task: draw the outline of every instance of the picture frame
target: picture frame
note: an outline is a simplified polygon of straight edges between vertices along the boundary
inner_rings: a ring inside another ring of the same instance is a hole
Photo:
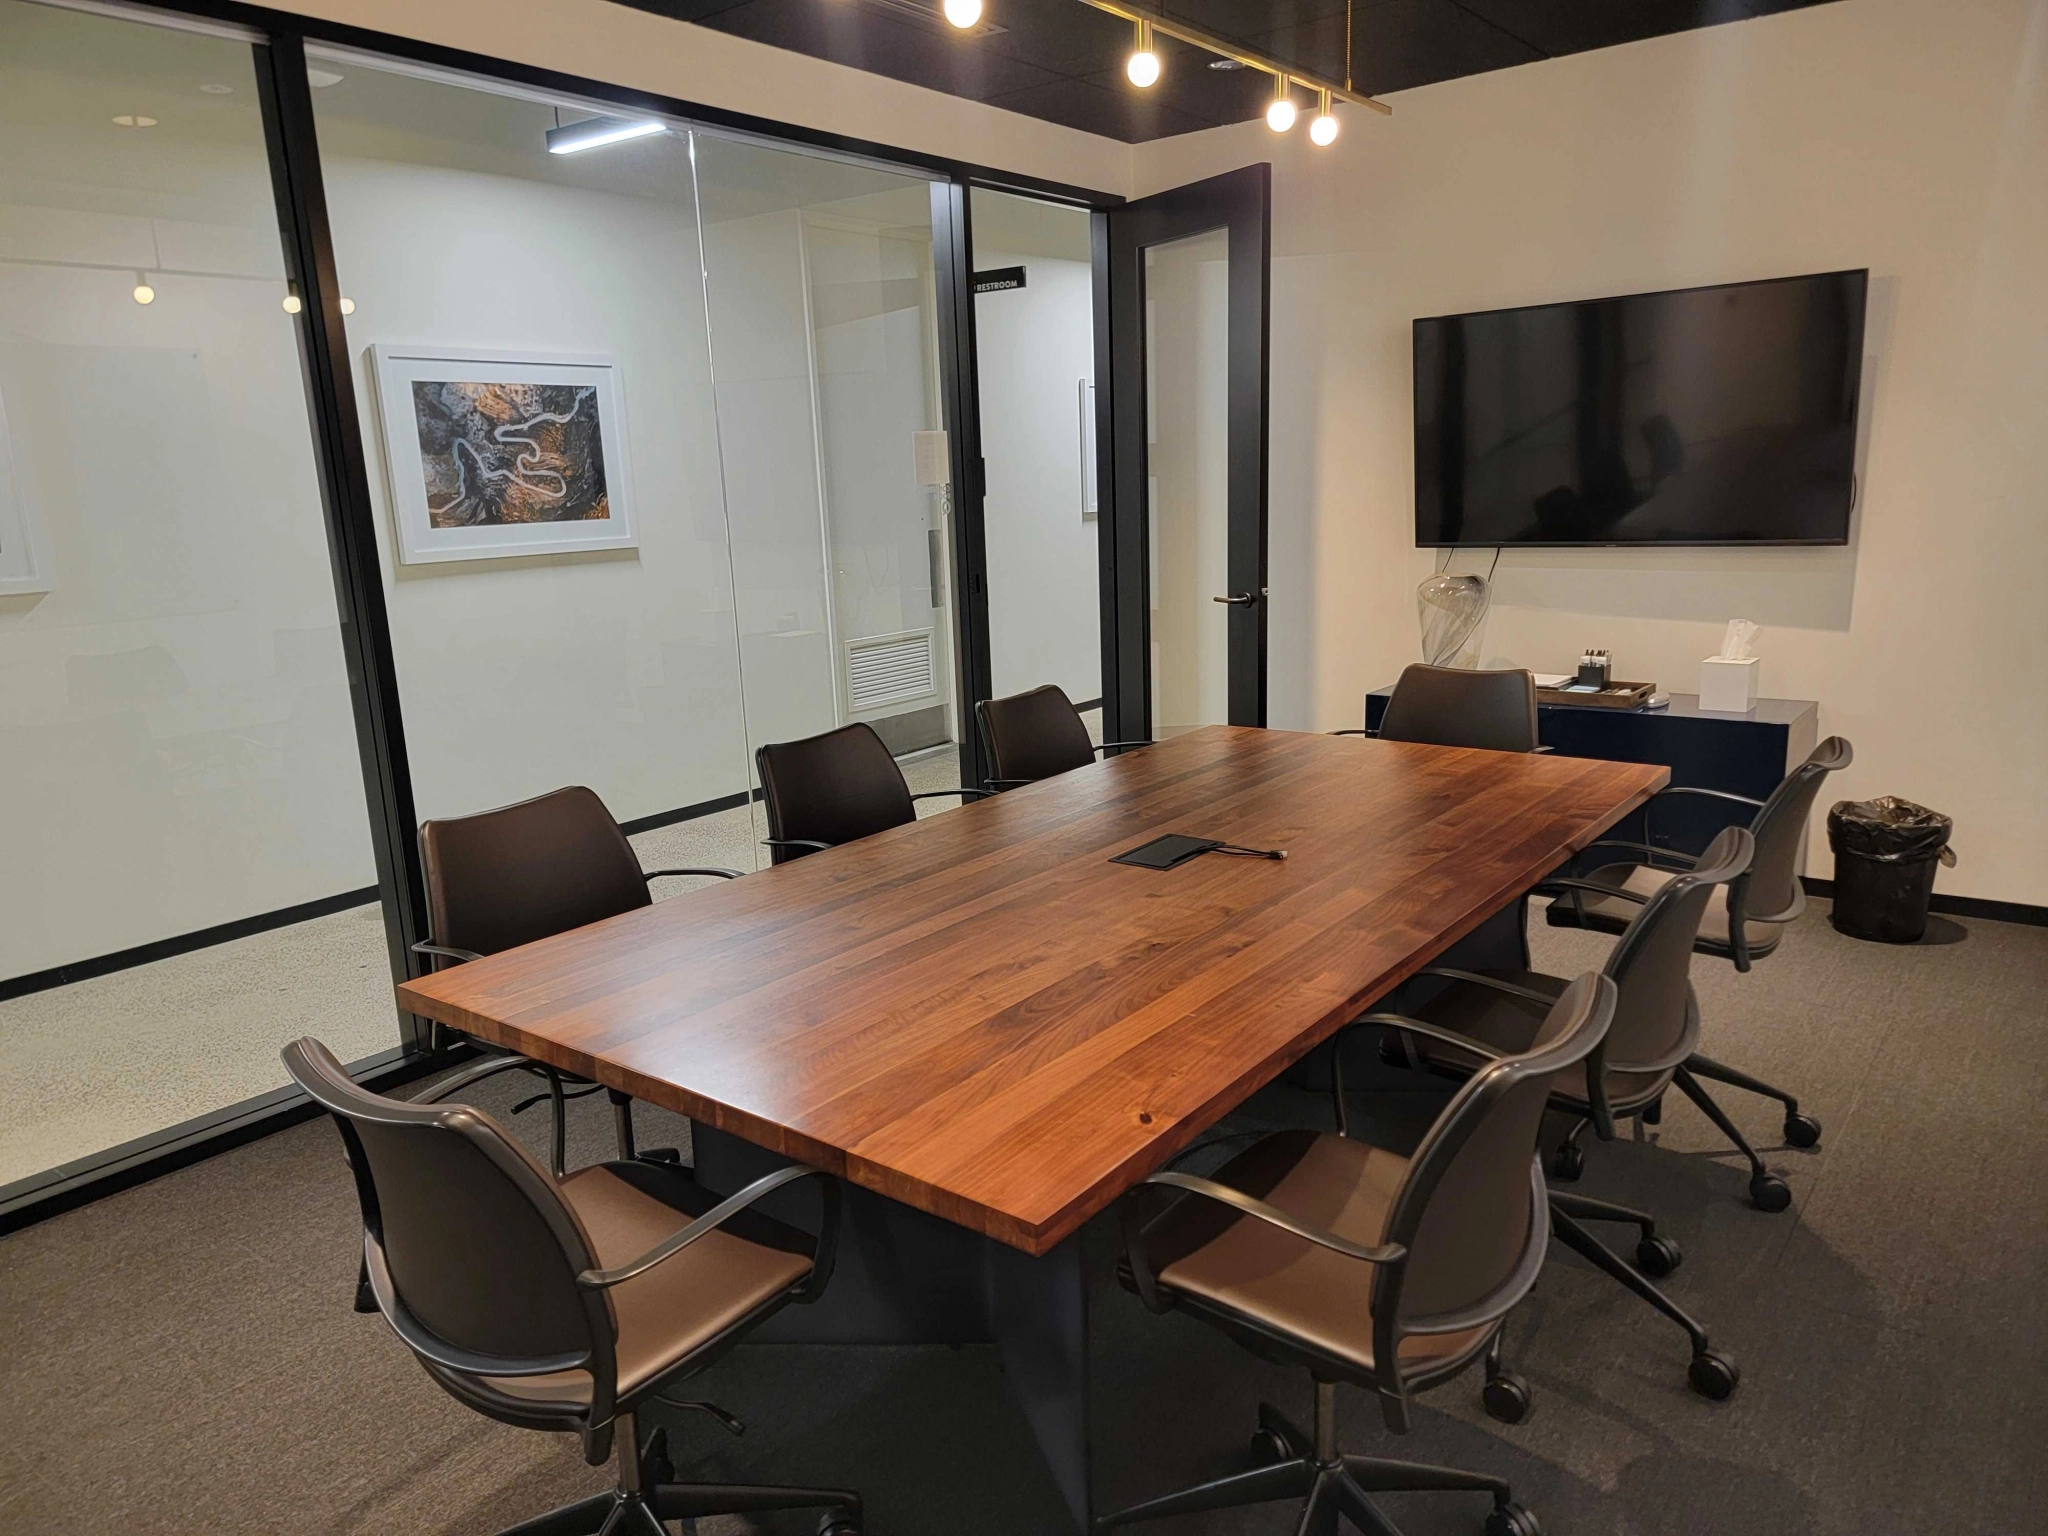
[[[628,471],[626,424],[617,362],[610,354],[571,354],[379,344],[369,349],[377,390],[398,561],[419,564],[633,548],[638,542]]]
[[[0,396],[0,596],[46,593],[54,589],[54,574],[48,534],[32,506],[23,474],[15,458],[4,396]]]

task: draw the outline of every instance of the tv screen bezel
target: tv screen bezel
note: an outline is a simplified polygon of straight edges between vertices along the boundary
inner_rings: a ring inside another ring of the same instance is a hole
[[[1411,323],[1411,496],[1416,548],[1442,550],[1473,549],[1578,549],[1846,547],[1852,540],[1859,493],[1864,350],[1866,345],[1870,268],[1858,267],[1720,283],[1602,295],[1588,298],[1508,306],[1412,318]],[[1571,309],[1590,304],[1856,276],[1861,280],[1863,301],[1855,320],[1859,373],[1849,421],[1852,449],[1847,505],[1843,509],[1843,532],[1841,537],[1713,539],[1668,538],[1555,540],[1522,539],[1503,544],[1485,540],[1426,540],[1422,537],[1419,469],[1422,408],[1416,353],[1421,325],[1540,310]]]

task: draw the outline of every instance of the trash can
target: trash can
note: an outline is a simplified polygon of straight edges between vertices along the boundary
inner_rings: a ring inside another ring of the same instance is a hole
[[[1924,936],[1937,864],[1953,867],[1957,858],[1948,844],[1952,818],[1893,795],[1872,800],[1836,802],[1827,818],[1830,845],[1836,857],[1832,920],[1837,929],[1853,937],[1885,943],[1915,943]]]

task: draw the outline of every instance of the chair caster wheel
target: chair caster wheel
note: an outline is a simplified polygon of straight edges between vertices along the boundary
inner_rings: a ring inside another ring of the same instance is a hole
[[[1542,1527],[1533,1512],[1518,1504],[1511,1503],[1497,1507],[1489,1513],[1485,1526],[1485,1536],[1542,1536]]]
[[[1661,1278],[1669,1275],[1679,1267],[1683,1260],[1682,1251],[1673,1240],[1663,1237],[1645,1238],[1638,1243],[1636,1250],[1636,1268],[1642,1273],[1653,1278]]]
[[[682,1167],[681,1150],[674,1147],[646,1148],[638,1152],[636,1160],[676,1168]]]
[[[1525,1380],[1514,1373],[1503,1373],[1488,1380],[1483,1389],[1483,1405],[1488,1415],[1496,1421],[1508,1424],[1519,1424],[1527,1419],[1533,1408],[1532,1394]]]
[[[1250,1453],[1254,1466],[1278,1465],[1294,1458],[1294,1451],[1284,1438],[1275,1431],[1263,1428],[1253,1432],[1250,1438]]]
[[[1772,1213],[1781,1212],[1788,1208],[1791,1202],[1791,1193],[1785,1181],[1774,1174],[1764,1173],[1753,1176],[1749,1185],[1751,1201],[1757,1209]]]
[[[1412,1069],[1413,1065],[1401,1039],[1390,1033],[1381,1038],[1378,1049],[1379,1058],[1385,1066],[1402,1069]]]
[[[1739,1370],[1732,1359],[1708,1349],[1695,1355],[1688,1368],[1688,1380],[1693,1390],[1703,1396],[1716,1401],[1724,1400],[1731,1396],[1740,1380]]]
[[[1818,1145],[1822,1134],[1822,1124],[1813,1116],[1801,1114],[1788,1114],[1783,1127],[1784,1138],[1788,1145],[1797,1148],[1810,1148]]]
[[[1559,1146],[1550,1160],[1549,1170],[1551,1177],[1565,1181],[1577,1181],[1583,1172],[1585,1158],[1583,1149],[1572,1143],[1566,1143]]]
[[[859,1525],[842,1513],[834,1512],[826,1515],[821,1521],[816,1536],[860,1536]]]

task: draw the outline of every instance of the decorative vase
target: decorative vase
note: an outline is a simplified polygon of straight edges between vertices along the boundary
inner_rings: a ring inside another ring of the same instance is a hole
[[[1479,575],[1436,573],[1419,585],[1416,593],[1424,662],[1432,666],[1473,666],[1477,663],[1480,636],[1490,603],[1489,581]]]

